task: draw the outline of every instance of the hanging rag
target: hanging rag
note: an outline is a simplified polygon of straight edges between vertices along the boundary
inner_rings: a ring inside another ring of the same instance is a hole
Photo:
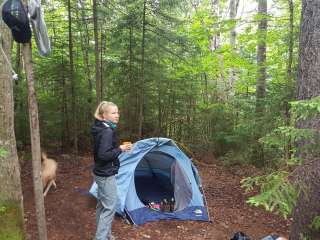
[[[51,51],[50,39],[49,38],[46,25],[44,19],[44,15],[43,10],[41,6],[41,4],[39,0],[29,0],[28,7],[28,11],[30,16],[30,20],[32,25],[32,28],[34,33],[35,39],[39,54],[42,56],[48,56]]]

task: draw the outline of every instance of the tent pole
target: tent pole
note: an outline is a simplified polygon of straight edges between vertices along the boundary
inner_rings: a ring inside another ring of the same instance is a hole
[[[209,221],[211,223],[212,223],[209,210],[208,207],[208,206],[204,190],[202,186],[203,185],[199,186],[201,193],[203,197],[204,202],[207,210]]]

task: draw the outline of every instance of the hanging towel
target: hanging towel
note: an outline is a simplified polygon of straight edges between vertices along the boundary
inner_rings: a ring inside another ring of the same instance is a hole
[[[28,11],[30,16],[30,20],[32,25],[33,33],[34,31],[35,40],[37,45],[38,51],[41,56],[47,56],[51,51],[50,40],[47,31],[46,25],[44,19],[44,15],[43,10],[41,6],[41,4],[39,0],[29,0],[29,4]]]

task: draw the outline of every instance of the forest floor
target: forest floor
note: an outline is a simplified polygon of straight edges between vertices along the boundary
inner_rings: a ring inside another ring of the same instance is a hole
[[[242,177],[251,175],[257,172],[254,168],[236,167],[229,169],[214,163],[212,164],[201,164],[197,165],[203,184],[212,223],[189,221],[160,221],[147,223],[141,226],[135,226],[127,224],[121,218],[116,217],[113,224],[113,233],[118,240],[141,240],[145,239],[160,240],[180,239],[195,240],[209,239],[218,240],[229,240],[236,231],[243,231],[253,240],[257,240],[271,233],[281,234],[287,236],[290,222],[282,219],[278,216],[267,212],[260,208],[249,206],[246,202],[247,197],[240,185]],[[76,164],[66,155],[54,156],[59,165],[57,180],[57,189],[51,189],[45,199],[48,240],[93,240],[95,232],[95,209],[91,198],[79,194],[76,189],[89,189],[92,183],[91,168],[93,161],[92,156],[86,155],[79,157]],[[26,161],[22,168],[22,180],[27,234],[31,240],[37,240],[37,232],[32,184],[31,161]]]

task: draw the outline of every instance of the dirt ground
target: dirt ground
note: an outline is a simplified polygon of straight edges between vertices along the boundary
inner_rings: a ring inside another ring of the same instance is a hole
[[[113,234],[120,240],[141,240],[145,239],[160,240],[180,239],[197,240],[207,239],[220,240],[229,240],[236,231],[243,231],[253,239],[257,240],[271,233],[276,233],[288,236],[288,227],[290,223],[273,214],[267,212],[262,209],[249,206],[245,201],[246,196],[240,186],[241,177],[247,169],[241,168],[230,170],[216,164],[206,165],[197,165],[202,180],[212,223],[189,221],[162,221],[147,223],[141,226],[130,225],[120,218],[115,218],[113,226]],[[88,189],[92,184],[91,169],[93,161],[90,155],[79,157],[76,163],[66,155],[60,155],[55,157],[59,165],[56,190],[50,190],[45,200],[48,240],[93,240],[95,232],[95,210],[89,197],[83,196],[75,189]],[[29,160],[22,168],[22,178],[27,234],[31,240],[38,240],[33,195],[31,164]]]

